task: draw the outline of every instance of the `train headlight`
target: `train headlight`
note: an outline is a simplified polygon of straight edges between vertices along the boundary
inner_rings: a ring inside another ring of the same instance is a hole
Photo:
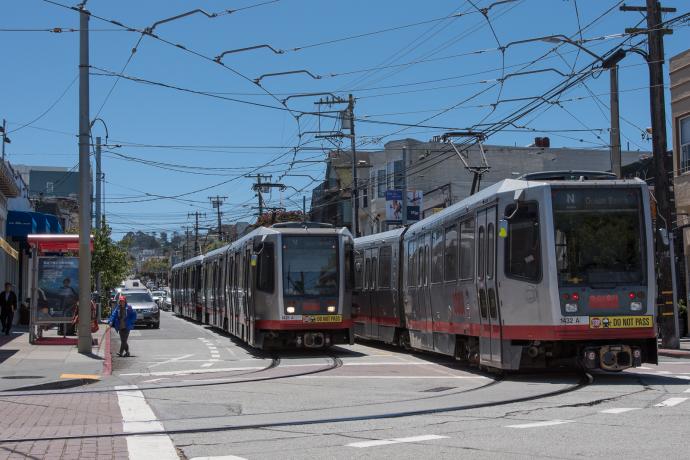
[[[631,302],[630,307],[632,311],[641,311],[643,307],[642,303],[634,301],[635,302]]]
[[[578,310],[578,305],[574,303],[566,303],[565,306],[565,311],[568,313],[576,313]]]
[[[327,312],[330,313],[335,313],[336,311],[336,306],[332,305],[331,305],[327,307]]]
[[[286,308],[286,312],[289,314],[294,314],[295,312],[295,307],[293,306],[287,306]]]

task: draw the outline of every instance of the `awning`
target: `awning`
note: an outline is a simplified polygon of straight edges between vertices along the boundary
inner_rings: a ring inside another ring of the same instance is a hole
[[[29,234],[64,233],[57,217],[53,215],[36,212],[18,211],[10,210],[8,213],[6,228],[6,237],[27,237]]]
[[[31,245],[37,247],[39,253],[66,252],[79,252],[79,235],[73,234],[32,234],[27,236],[28,242]],[[93,252],[93,234],[90,237],[90,248]]]
[[[36,220],[31,212],[12,211],[10,210],[7,214],[6,236],[11,237],[15,236],[20,237],[25,237],[29,234],[38,232],[37,224]]]

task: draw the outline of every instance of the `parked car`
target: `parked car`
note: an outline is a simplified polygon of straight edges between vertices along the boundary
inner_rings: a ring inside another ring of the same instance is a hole
[[[125,296],[128,304],[130,304],[138,316],[134,325],[143,325],[157,329],[160,327],[160,314],[159,307],[154,300],[150,292],[146,289],[129,289],[121,291],[121,294]]]

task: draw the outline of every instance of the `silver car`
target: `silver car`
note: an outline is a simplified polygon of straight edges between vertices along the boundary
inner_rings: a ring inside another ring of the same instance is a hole
[[[160,312],[159,307],[148,290],[142,289],[136,290],[125,290],[121,293],[126,297],[128,305],[129,303],[138,316],[134,325],[143,325],[157,329],[160,327]]]

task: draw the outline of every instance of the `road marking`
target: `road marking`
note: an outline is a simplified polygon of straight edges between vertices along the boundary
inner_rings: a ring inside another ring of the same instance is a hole
[[[313,375],[306,375],[304,376],[296,376],[296,378],[311,379],[486,379],[489,377],[481,376],[441,376],[437,375],[431,376],[389,376],[385,375],[359,376],[349,376],[345,375],[341,376]]]
[[[687,389],[683,392],[686,393],[690,393],[690,389]]]
[[[141,391],[135,386],[116,386],[115,388],[123,420],[123,433],[132,433],[158,431],[163,432],[164,428],[151,409]],[[170,437],[164,434],[150,434],[146,435],[137,435],[125,436],[130,460],[134,460],[155,458],[159,460],[179,460],[179,457]]]
[[[662,402],[655,405],[655,407],[672,407],[680,404],[686,401],[689,398],[679,397],[673,397],[662,401]]]
[[[202,369],[203,368],[207,368],[212,366],[213,364],[213,362],[207,362],[203,364],[201,364]]]
[[[651,370],[653,369],[653,368],[641,366],[639,366],[634,369]]]
[[[158,362],[157,363],[150,366],[148,367],[151,368],[156,367],[165,364],[167,364],[186,359],[187,358],[194,356],[194,354],[186,354],[188,355],[184,355],[172,358],[164,361]]]
[[[227,456],[217,456],[195,457],[190,460],[248,460],[242,457],[230,455],[225,455]]]
[[[570,423],[575,422],[572,420],[552,420],[548,421],[536,422],[531,423],[505,426],[511,428],[523,429],[526,428],[534,428],[541,427],[552,426]]]
[[[125,373],[119,375],[121,376],[161,376],[184,375],[188,375],[204,373],[213,373],[237,371],[266,369],[265,367],[255,366],[247,367],[224,368],[212,369],[197,369],[174,371],[160,371],[140,373]]]
[[[158,379],[153,379],[144,381],[141,383],[156,383],[161,381],[168,380],[167,378],[156,378]]]
[[[636,410],[638,410],[641,408],[611,408],[613,409],[608,409],[600,411],[600,413],[609,414],[618,414]]]
[[[398,438],[383,440],[375,440],[352,443],[345,445],[349,447],[362,448],[371,447],[401,443],[411,443],[448,438],[448,436],[430,435],[422,435],[420,436],[409,437],[403,438]]]
[[[62,379],[77,379],[96,380],[100,380],[100,376],[96,374],[80,374],[64,373],[60,375],[61,380]]]

